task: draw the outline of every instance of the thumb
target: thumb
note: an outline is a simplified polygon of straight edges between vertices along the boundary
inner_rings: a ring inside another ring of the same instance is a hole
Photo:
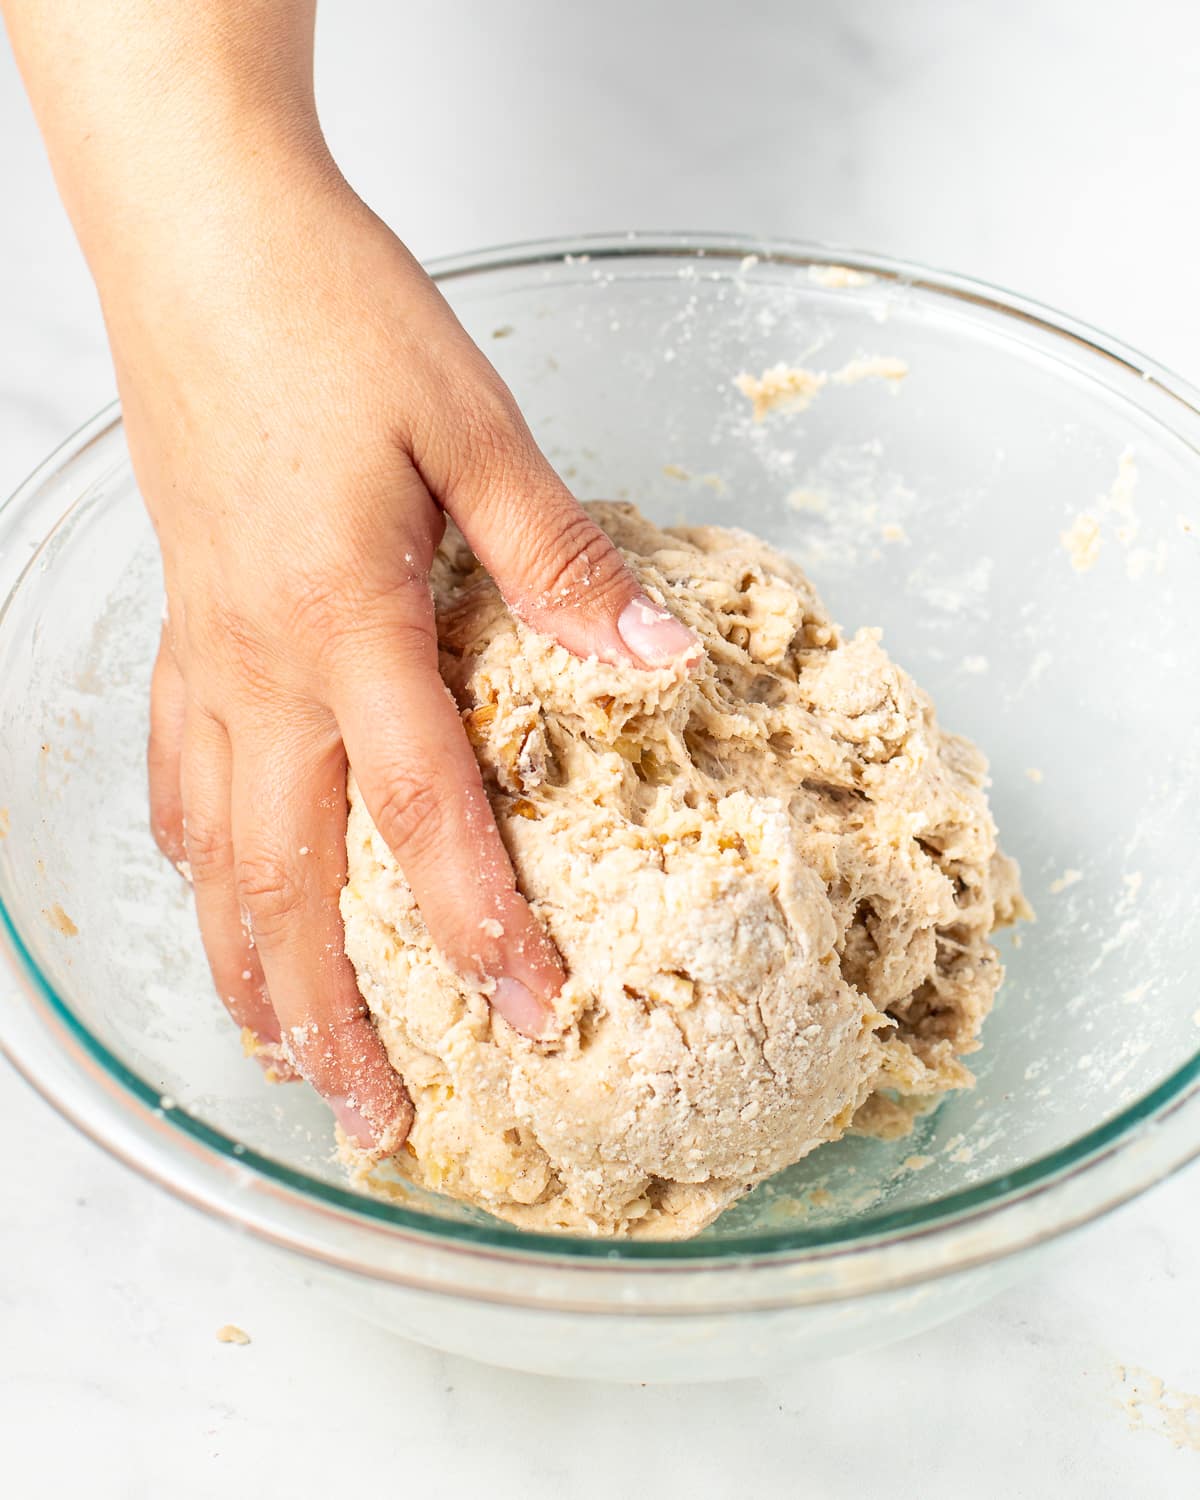
[[[652,668],[697,661],[703,650],[695,634],[647,596],[610,539],[571,494],[537,446],[511,396],[488,366],[481,393],[472,392],[483,408],[440,428],[437,442],[415,457],[428,488],[458,524],[472,550],[492,575],[513,612],[531,626],[551,636],[575,654]]]

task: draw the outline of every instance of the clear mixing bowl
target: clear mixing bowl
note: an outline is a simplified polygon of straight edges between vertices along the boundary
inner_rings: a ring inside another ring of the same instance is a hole
[[[893,653],[933,695],[944,723],[977,739],[992,758],[994,812],[1040,919],[1003,944],[1008,977],[976,1058],[977,1088],[951,1097],[901,1142],[850,1139],[823,1149],[759,1189],[691,1243],[626,1245],[529,1234],[416,1190],[393,1202],[358,1196],[340,1177],[325,1108],[303,1089],[267,1089],[211,992],[185,886],[157,855],[147,831],[143,768],[147,680],[162,607],[154,540],[133,485],[117,413],[103,413],[47,463],[0,512],[0,898],[7,961],[1,1027],[7,1055],[57,1107],[97,1141],[176,1194],[309,1260],[313,1280],[362,1314],[428,1343],[519,1368],[643,1379],[727,1377],[899,1337],[979,1300],[1028,1263],[1029,1252],[1144,1188],[1200,1150],[1200,913],[1192,886],[1200,760],[1200,415],[1195,391],[1107,338],[1019,299],[953,276],[821,247],[633,236],[488,251],[438,266],[443,291],[515,391],[543,447],[578,494],[633,498],[657,520],[741,524],[798,557],[844,625],[879,624]],[[755,421],[733,378],[783,362],[836,373],[809,409]],[[906,379],[857,379],[876,357],[906,361]]]

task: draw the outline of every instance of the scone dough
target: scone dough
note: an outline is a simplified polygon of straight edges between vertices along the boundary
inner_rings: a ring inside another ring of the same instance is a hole
[[[843,636],[796,565],[746,533],[712,527],[659,530],[629,505],[591,506],[649,592],[700,635],[707,655],[698,667],[643,671],[580,659],[516,621],[457,533],[445,541],[433,568],[443,675],[457,699],[522,890],[559,947],[571,976],[557,1003],[562,1039],[543,1045],[517,1035],[434,949],[405,881],[352,785],[344,911],[347,949],[391,1060],[411,1092],[416,1122],[396,1164],[412,1178],[528,1228],[607,1235],[684,1236],[700,1230],[749,1187],[851,1128],[896,1134],[940,1093],[972,1082],[961,1056],[973,1050],[1002,972],[988,934],[1023,910],[1014,864],[997,851],[982,754],[969,742],[938,728],[931,702],[887,656],[874,629]]]

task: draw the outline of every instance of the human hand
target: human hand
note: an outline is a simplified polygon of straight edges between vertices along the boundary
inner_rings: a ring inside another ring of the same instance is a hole
[[[563,976],[559,957],[518,891],[455,706],[440,677],[428,570],[449,513],[520,617],[576,653],[656,667],[699,652],[694,636],[650,600],[541,455],[506,388],[408,252],[329,167],[309,165],[280,179],[241,181],[168,256],[138,255],[100,282],[135,470],[161,542],[168,607],[153,683],[149,757],[153,833],[168,857],[189,863],[201,931],[218,992],[235,1021],[251,1031],[278,1072],[290,1061],[328,1099],[347,1134],[361,1146],[392,1150],[407,1133],[412,1110],[365,1009],[345,952],[336,898],[345,879],[346,759],[443,955],[520,1032],[541,1036]]]

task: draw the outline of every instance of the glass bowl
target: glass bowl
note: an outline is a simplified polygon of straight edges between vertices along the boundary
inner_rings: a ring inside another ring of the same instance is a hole
[[[821,1150],[757,1190],[692,1242],[626,1244],[529,1234],[414,1189],[387,1201],[357,1195],[340,1176],[325,1107],[302,1088],[267,1089],[211,992],[184,884],[156,853],[147,829],[143,766],[147,683],[162,603],[154,540],[133,485],[117,412],[105,411],[43,466],[0,512],[0,901],[7,979],[1,1026],[6,1053],[44,1095],[102,1146],[196,1205],[308,1259],[312,1279],[358,1313],[433,1345],[520,1368],[645,1380],[726,1378],[897,1338],[978,1301],[1031,1261],[1030,1252],[1142,1190],[1200,1150],[1200,915],[1192,888],[1200,759],[1200,411],[1194,390],[1111,340],[1020,299],[957,277],[822,247],[689,237],[627,236],[504,248],[441,263],[434,271],[455,309],[515,391],[544,449],[579,495],[633,498],[659,521],[744,525],[798,557],[843,625],[881,624],[890,650],[935,697],[943,723],[978,740],[992,759],[994,813],[1040,919],[1002,942],[1008,976],[976,1057],[977,1088],[951,1096],[904,1141],[849,1139]],[[755,420],[733,377],[784,362],[841,374],[810,407]]]

